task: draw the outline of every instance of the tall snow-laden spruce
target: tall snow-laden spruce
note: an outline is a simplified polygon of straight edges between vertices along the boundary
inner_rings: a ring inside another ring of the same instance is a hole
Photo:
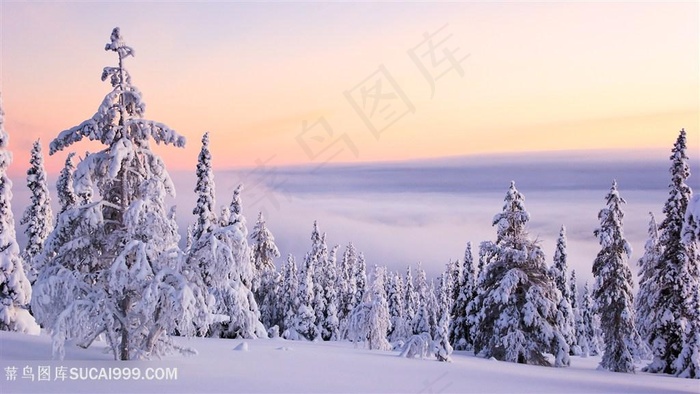
[[[650,330],[651,326],[655,318],[653,308],[657,301],[656,298],[659,294],[657,281],[654,276],[654,272],[662,251],[659,240],[658,226],[653,213],[649,212],[650,218],[648,229],[648,238],[645,244],[645,248],[644,253],[638,261],[639,290],[635,299],[635,325],[642,339],[649,344]]]
[[[648,278],[643,294],[649,307],[649,312],[644,323],[645,338],[653,353],[653,360],[644,370],[648,372],[657,373],[680,374],[675,364],[683,348],[686,325],[695,324],[697,314],[691,305],[692,293],[694,285],[699,279],[693,265],[697,266],[697,257],[690,254],[687,245],[683,240],[682,232],[686,212],[693,192],[687,183],[690,173],[686,151],[686,132],[682,128],[672,150],[670,172],[669,197],[663,208],[664,218],[658,228],[660,255],[655,262],[645,262],[644,273]]]
[[[577,349],[575,330],[574,314],[570,299],[570,289],[567,282],[568,270],[567,255],[566,228],[562,225],[560,231],[553,260],[553,264],[549,270],[549,274],[561,294],[561,298],[558,304],[560,319],[560,325],[562,328],[562,332],[570,348],[570,353],[573,355]]]
[[[328,255],[325,272],[325,282],[324,293],[326,309],[325,318],[321,326],[321,333],[324,340],[340,340],[340,322],[338,317],[339,301],[337,289],[336,285],[337,281],[337,251],[340,246],[336,245],[330,251]]]
[[[280,300],[279,287],[282,279],[275,266],[274,260],[280,257],[280,253],[275,243],[275,239],[271,231],[267,228],[263,213],[259,212],[257,221],[250,235],[252,246],[252,253],[253,265],[255,269],[255,278],[253,282],[254,293],[260,308],[262,322],[265,327],[270,328],[276,325],[280,327],[282,323],[284,312],[281,308]]]
[[[576,276],[576,271],[572,269],[569,281],[569,299],[573,315],[573,329],[576,343],[571,350],[571,354],[576,355],[582,355],[582,347],[579,342],[579,339],[582,335],[582,331],[579,331],[583,328],[580,324],[581,316],[581,311],[579,307],[578,297],[579,291]]]
[[[455,301],[457,297],[457,287],[459,284],[459,277],[461,276],[463,268],[463,262],[461,259],[451,260],[446,264],[445,273],[447,279],[444,284],[440,278],[441,285],[448,296],[445,305],[448,311],[448,315],[450,315],[454,306]],[[442,287],[438,292],[438,298],[440,298],[439,292],[443,291]]]
[[[379,267],[375,266],[371,291],[371,306],[369,310],[368,344],[370,349],[385,350],[391,350],[391,346],[387,339],[387,335],[391,327],[390,315],[386,298],[385,285],[387,273],[386,267]]]
[[[31,283],[35,282],[42,259],[38,258],[42,252],[45,242],[53,228],[53,214],[50,203],[50,196],[40,141],[36,140],[31,148],[30,167],[27,172],[27,186],[31,194],[31,202],[24,212],[20,222],[21,225],[26,225],[25,232],[27,239],[27,243],[22,253],[22,257],[25,262],[25,271]]]
[[[590,355],[595,356],[600,354],[601,350],[602,335],[600,331],[600,321],[599,317],[595,311],[594,303],[590,293],[587,281],[584,286],[580,307],[580,319],[577,324],[577,342],[581,349],[581,356],[586,357]]]
[[[355,307],[355,296],[357,289],[357,280],[354,272],[357,259],[356,249],[351,241],[346,247],[340,265],[337,277],[338,299],[339,305],[338,309],[339,329],[341,333],[347,331],[347,327],[348,319],[352,311]]]
[[[419,335],[423,333],[428,333],[432,337],[430,319],[430,314],[432,311],[430,310],[429,301],[431,295],[429,286],[427,282],[426,274],[422,267],[422,265],[419,261],[416,271],[416,277],[414,283],[415,293],[417,297],[416,312],[412,322],[413,334],[415,335]]]
[[[197,179],[194,191],[197,196],[197,203],[192,212],[196,217],[195,224],[188,227],[183,272],[191,283],[194,293],[206,300],[208,312],[220,314],[224,312],[222,307],[216,301],[224,291],[222,290],[228,283],[228,271],[232,262],[228,252],[221,242],[221,236],[215,236],[214,231],[219,230],[220,226],[212,212],[212,208],[215,202],[214,197],[215,184],[211,164],[211,156],[208,149],[209,141],[208,133],[205,133],[202,139],[202,145],[198,159],[196,174]],[[218,334],[221,322],[210,319],[205,319],[206,323],[200,322],[204,327],[194,327],[199,335],[212,334],[212,328],[216,329]]]
[[[184,268],[184,272],[193,285],[193,292],[206,299],[209,312],[203,309],[202,314],[209,317],[210,326],[203,331],[211,336],[252,338],[268,336],[260,320],[260,314],[257,302],[251,290],[253,271],[245,218],[242,213],[241,193],[243,186],[239,185],[234,191],[232,201],[229,207],[223,210],[221,217],[217,218],[213,213],[215,186],[209,149],[209,137],[206,133],[202,139],[202,146],[196,171],[197,183],[194,191],[199,198],[193,212],[196,217],[195,224],[188,233],[188,244]]]
[[[626,201],[620,197],[617,187],[617,182],[613,181],[610,192],[606,196],[606,207],[599,212],[600,227],[594,230],[594,234],[598,238],[601,248],[593,263],[592,269],[595,280],[593,295],[596,310],[600,314],[604,345],[603,357],[600,366],[614,372],[635,372],[634,362],[640,359],[642,348],[641,339],[634,325],[634,302],[632,276],[627,261],[631,253],[631,247],[624,237],[622,204]]]
[[[251,249],[248,243],[248,232],[242,208],[242,197],[243,185],[239,184],[233,193],[232,201],[228,209],[221,218],[221,228],[213,233],[215,237],[219,237],[223,247],[225,266],[229,268],[223,271],[222,277],[228,279],[216,299],[223,311],[229,318],[220,335],[227,338],[267,338],[267,333],[260,319],[260,313],[258,305],[252,290],[252,285],[255,271],[251,254]]]
[[[411,266],[408,265],[405,280],[405,290],[404,294],[405,302],[404,306],[406,318],[406,324],[407,324],[409,333],[413,335],[413,326],[419,306],[419,301],[418,296],[414,288],[414,275],[413,277]]]
[[[579,303],[578,302],[578,286],[576,276],[576,271],[572,269],[570,276],[569,283],[569,299],[573,310],[576,311],[578,308]]]
[[[450,297],[447,292],[451,289],[447,285],[448,281],[455,279],[450,277],[446,274],[443,274],[441,278],[441,284],[439,294],[439,303],[445,306],[438,317],[435,339],[433,345],[434,349],[434,353],[438,361],[447,362],[451,362],[451,355],[453,348],[450,343],[450,308],[448,304],[448,300]]]
[[[326,233],[320,234],[317,223],[315,220],[311,240],[312,238],[312,248],[310,254],[313,260],[314,271],[313,276],[313,298],[312,307],[315,313],[315,323],[320,337],[324,340],[329,340],[333,334],[330,330],[324,328],[328,320],[329,301],[326,292],[329,286],[333,286],[335,279],[335,273],[330,273],[329,260],[329,253],[326,241]],[[332,281],[328,278],[333,277]]]
[[[275,238],[267,226],[262,212],[260,211],[255,225],[250,235],[250,238],[252,242],[252,257],[255,270],[261,273],[267,270],[276,268],[273,261],[281,256],[278,248],[275,243]]]
[[[59,212],[57,217],[59,216],[67,210],[74,207],[78,202],[78,197],[73,188],[73,183],[75,167],[72,160],[75,154],[73,151],[67,155],[64,166],[60,172],[56,184],[57,193],[59,201]]]
[[[468,306],[476,294],[476,276],[471,245],[469,241],[466,247],[462,272],[459,278],[459,282],[454,290],[456,296],[451,315],[451,320],[450,341],[456,350],[471,350],[473,347],[473,341],[471,333],[472,322],[469,318],[470,311]]]
[[[7,149],[9,141],[9,136],[4,129],[4,114],[0,95],[0,330],[30,333],[39,335],[39,328],[27,309],[29,303],[32,296],[32,289],[30,282],[25,273],[24,264],[16,239],[14,216],[11,208],[12,190],[12,183],[6,173],[12,159],[12,154]]]
[[[365,292],[366,294],[368,290],[367,285],[367,276],[366,263],[365,258],[363,252],[359,252],[357,256],[356,263],[353,272],[355,279],[356,286],[355,299],[354,303],[357,305],[361,303],[364,298]]]
[[[198,158],[196,172],[197,182],[194,190],[197,197],[196,205],[192,213],[197,217],[192,232],[192,238],[196,240],[200,239],[203,234],[213,232],[217,220],[215,212],[215,193],[214,174],[212,168],[212,160],[209,145],[210,141],[208,132],[203,135],[201,142],[202,146]]]
[[[50,331],[53,337],[55,355],[62,357],[66,340],[74,340],[85,348],[103,333],[115,358],[122,360],[157,357],[179,348],[170,338],[169,333],[191,334],[194,323],[206,308],[204,300],[194,295],[186,278],[181,272],[182,255],[178,247],[178,236],[174,213],[166,209],[164,199],[167,195],[174,195],[174,187],[161,159],[150,150],[149,141],[151,137],[156,143],[183,147],[186,139],[164,124],[143,118],[145,105],[137,88],[131,84],[131,77],[123,65],[124,59],[134,55],[134,50],[125,44],[119,29],[115,28],[105,49],[117,53],[119,66],[103,68],[102,80],[110,80],[113,90],[105,97],[94,116],[77,126],[62,132],[50,143],[50,153],[54,154],[85,138],[101,142],[106,148],[83,158],[76,170],[74,184],[81,203],[61,214],[44,250],[45,264],[34,287],[35,295],[32,299],[32,308],[39,322]]]
[[[300,305],[298,288],[299,284],[298,271],[295,259],[292,254],[288,254],[286,263],[282,266],[282,282],[280,294],[283,294],[281,310],[284,312],[283,323],[281,329],[283,338],[293,340],[299,339],[299,335],[296,330],[296,318]]]
[[[349,339],[357,344],[361,342],[365,343],[369,349],[386,350],[390,350],[391,346],[387,338],[387,334],[391,328],[391,318],[386,297],[385,285],[386,273],[386,268],[375,266],[374,269],[373,279],[369,291],[364,294],[362,302],[356,306],[350,315],[345,336]]]
[[[295,332],[300,336],[298,339],[314,340],[319,336],[318,328],[315,323],[316,315],[313,308],[314,296],[314,284],[313,277],[315,265],[315,258],[308,252],[304,259],[304,264],[299,273],[299,279],[297,291],[298,307],[296,312],[294,328]]]
[[[690,200],[686,211],[684,224],[682,230],[682,241],[686,248],[689,261],[687,267],[683,272],[683,277],[688,284],[684,289],[683,295],[685,306],[689,316],[685,329],[682,349],[673,366],[678,377],[700,379],[700,196],[696,195]]]
[[[544,354],[555,355],[555,366],[565,366],[569,364],[569,348],[557,318],[560,293],[548,274],[544,255],[538,243],[529,238],[526,225],[531,216],[525,209],[523,197],[512,182],[506,195],[503,211],[494,217],[493,225],[497,227],[497,242],[483,242],[484,272],[480,273],[480,280],[476,297],[470,302],[470,309],[477,314],[469,317],[473,324],[471,332],[474,339],[474,352],[487,358],[493,357],[504,361],[542,365],[551,365]]]
[[[404,284],[403,279],[396,271],[388,277],[388,286],[387,297],[391,319],[391,326],[389,338],[390,342],[397,343],[406,339],[411,335],[411,328],[407,322],[405,314],[404,291]]]

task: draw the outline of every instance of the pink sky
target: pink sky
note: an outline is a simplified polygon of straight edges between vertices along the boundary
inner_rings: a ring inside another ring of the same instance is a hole
[[[91,117],[110,87],[99,79],[103,66],[115,65],[115,55],[102,51],[112,28],[119,25],[128,44],[134,47],[137,55],[126,63],[147,104],[146,117],[166,123],[188,138],[187,149],[160,149],[170,170],[194,170],[201,134],[210,131],[214,164],[219,169],[254,165],[261,160],[269,165],[394,160],[488,153],[582,149],[669,149],[682,126],[688,131],[690,152],[700,151],[699,3],[418,3],[319,4],[301,3],[124,3],[114,2],[38,3],[0,2],[1,33],[0,86],[15,161],[9,172],[16,175],[26,171],[31,143],[39,137],[45,147],[59,132]],[[64,152],[46,160],[50,171],[56,172],[66,156]],[[77,152],[101,149],[97,144],[77,144]]]

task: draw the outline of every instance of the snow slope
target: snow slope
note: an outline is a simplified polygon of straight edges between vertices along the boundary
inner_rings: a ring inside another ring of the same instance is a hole
[[[101,343],[86,350],[71,346],[66,347],[65,361],[51,360],[51,345],[49,336],[32,336],[0,331],[0,392],[4,394],[22,392],[83,393],[219,393],[227,392],[322,393],[356,392],[363,393],[530,393],[700,393],[700,381],[641,373],[633,374],[613,373],[596,369],[600,357],[581,358],[572,356],[572,367],[562,369],[521,365],[477,358],[465,352],[454,352],[452,363],[400,358],[397,351],[369,351],[345,342],[311,343],[278,339],[236,340],[192,338],[179,340],[181,344],[196,348],[200,354],[190,357],[173,356],[163,360],[118,362],[110,360],[111,355],[103,353]],[[77,368],[136,368],[143,377],[147,368],[177,368],[177,380],[54,380],[56,367]],[[38,366],[50,366],[51,381],[37,381]],[[17,380],[7,380],[7,367],[17,367]],[[22,378],[25,366],[31,367],[36,381]]]

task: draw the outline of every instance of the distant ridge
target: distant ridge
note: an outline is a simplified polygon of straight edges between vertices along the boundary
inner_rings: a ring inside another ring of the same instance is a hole
[[[344,194],[367,193],[471,193],[504,191],[513,179],[524,191],[592,190],[606,190],[613,179],[617,179],[621,190],[661,190],[667,187],[668,180],[669,152],[658,150],[587,150],[456,156],[451,157],[388,162],[302,165],[275,168],[275,181],[265,184],[270,188],[296,194],[319,193]],[[691,172],[696,171],[700,174],[700,161],[697,157],[690,160]],[[699,176],[691,177],[691,187],[698,184]],[[246,170],[235,170],[228,173],[241,173]],[[228,172],[219,172],[223,176]]]

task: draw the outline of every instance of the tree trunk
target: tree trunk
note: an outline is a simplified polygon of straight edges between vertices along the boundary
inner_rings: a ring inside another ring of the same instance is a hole
[[[121,321],[121,340],[119,346],[119,360],[129,360],[130,355],[129,350],[129,337],[128,316],[131,302],[130,295],[125,295],[121,302],[121,308],[123,312],[123,318]]]

